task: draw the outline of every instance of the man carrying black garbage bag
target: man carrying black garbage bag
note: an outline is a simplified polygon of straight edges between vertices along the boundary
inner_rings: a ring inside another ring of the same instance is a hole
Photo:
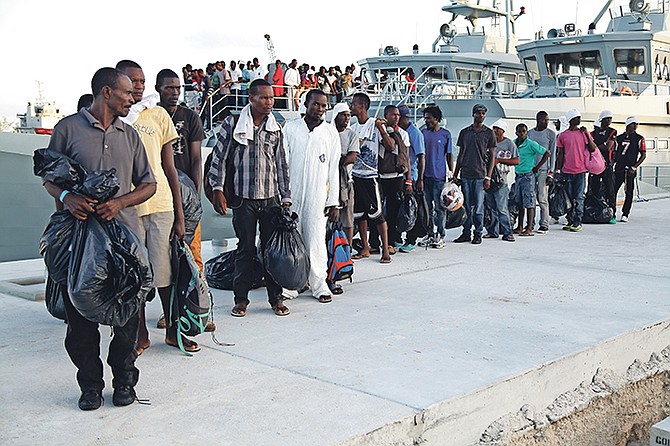
[[[251,83],[249,91],[249,104],[243,108],[237,120],[230,115],[224,122],[217,136],[217,142],[212,153],[211,167],[208,173],[208,180],[212,187],[212,201],[216,212],[225,216],[229,206],[233,209],[233,226],[238,240],[233,288],[235,305],[230,314],[236,317],[245,317],[249,303],[248,294],[253,284],[254,258],[256,254],[256,230],[259,225],[261,246],[263,250],[272,232],[272,215],[266,210],[280,205],[280,198],[283,207],[288,208],[291,204],[288,164],[283,144],[282,131],[272,114],[274,99],[272,88],[266,80],[258,79]],[[283,304],[282,289],[268,274],[265,279],[269,302],[276,316],[289,315],[289,309]]]
[[[50,181],[44,184],[49,194],[55,198],[59,210],[64,206],[78,219],[97,218],[108,221],[115,218],[135,232],[139,229],[139,221],[134,206],[145,201],[155,193],[156,183],[138,133],[117,118],[127,115],[133,102],[131,81],[125,74],[113,68],[102,68],[95,73],[92,81],[93,105],[61,120],[55,127],[48,148],[62,153],[77,161],[89,171],[115,169],[120,182],[119,192],[110,200],[98,205],[93,199],[64,190]],[[94,410],[102,405],[103,367],[100,358],[100,336],[98,324],[87,320],[74,308],[67,293],[63,294],[68,323],[65,346],[69,356],[78,370],[77,379],[82,392],[78,405],[81,410]],[[124,326],[114,327],[114,336],[110,344],[107,362],[111,366],[113,375],[113,402],[117,407],[132,404],[136,398],[134,387],[138,383],[139,371],[135,366],[135,344],[137,336],[139,319],[135,315]]]

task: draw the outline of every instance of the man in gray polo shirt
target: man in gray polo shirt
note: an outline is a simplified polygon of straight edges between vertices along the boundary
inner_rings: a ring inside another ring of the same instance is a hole
[[[50,195],[54,197],[59,209],[65,206],[77,219],[98,218],[109,221],[115,218],[137,233],[139,227],[139,220],[134,206],[145,201],[155,193],[156,183],[143,146],[137,133],[132,127],[120,121],[118,117],[127,115],[133,103],[131,81],[125,74],[113,68],[102,68],[96,72],[92,80],[93,105],[61,120],[55,127],[48,148],[62,153],[79,162],[89,171],[114,168],[120,181],[120,191],[107,202],[96,205],[95,200],[64,190],[49,181],[44,185]],[[103,367],[100,358],[100,335],[97,324],[86,319],[73,307],[68,295],[64,292],[64,302],[68,325],[65,343],[66,350],[77,369],[77,380],[82,392],[78,405],[81,410],[94,410],[102,405]],[[139,371],[135,366],[136,355],[135,350],[139,321],[138,317],[133,317],[123,327],[114,327],[114,336],[110,344],[107,362],[112,367],[114,392],[113,402],[117,407],[131,404],[136,398],[134,387],[138,381]]]
[[[529,130],[527,137],[536,142],[549,151],[550,157],[539,169],[535,177],[537,198],[540,208],[540,217],[538,233],[543,234],[549,230],[548,180],[553,176],[553,171],[555,163],[556,145],[556,134],[552,129],[548,128],[549,118],[547,111],[539,111],[536,115],[536,124],[535,128]],[[538,163],[541,159],[543,155],[536,155],[535,162]]]

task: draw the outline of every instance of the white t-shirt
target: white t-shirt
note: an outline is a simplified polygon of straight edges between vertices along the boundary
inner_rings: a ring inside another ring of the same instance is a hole
[[[285,74],[284,81],[287,86],[291,86],[294,87],[300,84],[300,75],[297,69],[293,68],[288,68]]]
[[[237,67],[233,70],[229,71],[232,82],[231,87],[230,85],[231,90],[236,90],[240,89],[240,85],[239,80],[242,76],[241,70]]]
[[[358,135],[360,146],[360,152],[357,156],[353,166],[352,173],[354,177],[365,178],[374,178],[378,176],[378,158],[381,136],[375,125],[375,119],[370,117],[364,124],[353,123],[350,128]]]

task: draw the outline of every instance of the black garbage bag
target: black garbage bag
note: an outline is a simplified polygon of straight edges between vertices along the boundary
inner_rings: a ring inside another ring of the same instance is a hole
[[[205,264],[205,277],[210,287],[223,290],[233,290],[233,285],[235,266],[236,250],[224,252],[209,260]],[[257,257],[254,257],[254,264],[252,288],[255,289],[265,286],[264,279],[264,271],[262,263]]]
[[[428,234],[431,234],[433,229],[432,217],[429,209],[427,201],[423,192],[418,192],[418,191],[414,193],[417,204],[417,216],[415,224],[415,229],[419,230],[417,233],[418,237],[422,237]]]
[[[613,210],[612,209],[604,198],[589,193],[586,195],[584,205],[583,223],[609,223],[614,216]]]
[[[396,222],[396,230],[400,233],[409,231],[414,227],[417,216],[417,202],[413,194],[409,194],[399,193],[400,205]]]
[[[562,216],[567,214],[572,207],[572,203],[567,192],[567,182],[562,176],[554,179],[549,187],[548,194],[549,212],[550,216],[557,219]]]
[[[273,223],[274,229],[268,240],[263,252],[263,265],[267,274],[279,285],[286,289],[293,290],[300,290],[307,284],[310,265],[309,257],[303,240],[297,229],[298,215],[280,207],[273,207],[266,211],[273,215]]]
[[[185,173],[180,170],[177,170],[178,174],[185,226],[185,240],[189,245],[192,241],[198,224],[200,222],[203,211],[200,196],[194,183]]]
[[[83,317],[90,321],[113,326],[123,326],[132,317],[136,315],[148,292],[153,286],[153,272],[147,257],[146,250],[135,234],[124,225],[114,219],[110,221],[102,221],[92,215],[86,220],[77,222],[74,230],[68,276],[68,292],[73,305]]]
[[[68,267],[70,256],[70,247],[73,233],[77,219],[67,210],[61,210],[52,214],[39,242],[39,252],[42,255],[50,277],[56,283],[63,285],[67,285]]]
[[[460,206],[457,210],[453,211],[446,211],[446,218],[445,229],[451,229],[459,227],[464,225],[467,219],[467,214],[465,206]]]
[[[101,203],[105,202],[115,196],[120,187],[120,182],[116,174],[116,169],[113,168],[109,170],[104,170],[94,171],[87,174],[82,184],[73,186],[73,190],[78,194],[83,195],[96,200]]]
[[[166,320],[170,327],[176,327],[178,334],[177,338],[179,347],[184,353],[188,354],[185,350],[182,341],[183,336],[193,336],[203,333],[211,314],[211,295],[203,272],[199,269],[187,244],[174,238],[171,243],[173,275],[173,281],[170,302],[170,312],[167,316]]]
[[[67,291],[66,285],[57,284],[49,275],[46,280],[45,297],[45,301],[48,312],[55,318],[66,321],[65,309],[63,299],[63,292]]]
[[[34,168],[34,174],[40,177],[45,181],[51,182],[67,190],[73,190],[74,186],[82,184],[87,175],[86,169],[79,163],[59,152],[47,149],[39,149],[34,152],[33,158]]]

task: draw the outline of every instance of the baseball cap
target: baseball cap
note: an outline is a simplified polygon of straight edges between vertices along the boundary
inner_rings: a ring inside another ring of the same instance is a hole
[[[409,108],[405,105],[402,105],[398,107],[398,110],[401,117],[409,117],[411,116]]]

